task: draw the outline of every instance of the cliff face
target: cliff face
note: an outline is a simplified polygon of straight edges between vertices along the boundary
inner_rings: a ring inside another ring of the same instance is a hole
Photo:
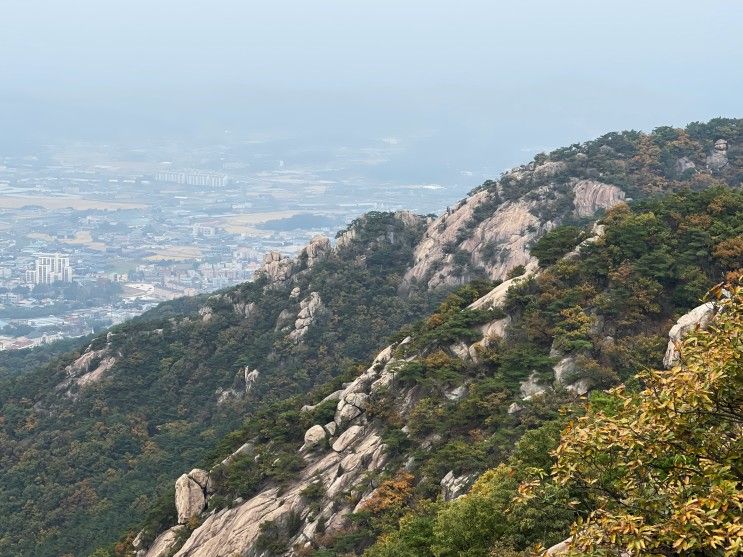
[[[534,261],[529,252],[529,246],[545,233],[562,223],[579,223],[624,202],[688,188],[699,189],[719,182],[735,187],[740,184],[740,168],[743,164],[743,141],[737,121],[719,120],[709,124],[691,124],[685,131],[662,127],[651,136],[628,132],[608,134],[594,141],[561,149],[504,173],[498,180],[486,182],[467,198],[431,222],[415,250],[413,266],[406,272],[402,288],[404,292],[416,287],[433,289],[464,284],[476,278],[504,279],[511,269]]]
[[[415,250],[413,267],[405,273],[405,287],[416,284],[434,288],[463,284],[474,278],[484,276],[493,280],[504,279],[513,268],[536,262],[529,252],[529,246],[545,233],[567,219],[591,218],[597,211],[609,209],[625,200],[625,194],[619,187],[592,180],[558,177],[558,173],[565,171],[565,164],[547,162],[539,166],[530,165],[508,172],[495,184],[474,194],[433,221],[427,228],[423,239]],[[547,182],[514,199],[504,201],[511,183],[534,184],[540,181]],[[482,210],[492,206],[492,212]]]

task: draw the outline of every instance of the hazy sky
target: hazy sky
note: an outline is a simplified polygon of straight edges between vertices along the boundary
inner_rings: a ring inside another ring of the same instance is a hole
[[[646,0],[642,1],[572,0],[451,1],[381,0],[0,0],[0,149],[66,138],[97,138],[210,137],[229,129],[242,134],[284,134],[322,142],[393,137],[416,144],[422,161],[445,159],[456,168],[500,168],[530,158],[535,150],[587,139],[606,131],[625,128],[649,129],[662,123],[678,124],[720,115],[743,117],[743,3],[738,0]]]

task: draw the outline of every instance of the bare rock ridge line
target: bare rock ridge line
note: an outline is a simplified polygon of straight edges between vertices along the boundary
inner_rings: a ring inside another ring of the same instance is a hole
[[[292,544],[309,544],[322,520],[327,531],[343,526],[349,514],[359,507],[373,490],[372,486],[356,505],[349,502],[340,505],[332,500],[355,485],[363,475],[380,470],[386,461],[385,448],[379,432],[365,418],[365,401],[369,394],[391,383],[395,360],[392,355],[395,345],[391,345],[378,355],[369,369],[339,392],[332,395],[338,402],[334,421],[324,426],[316,423],[305,434],[305,443],[301,449],[306,465],[295,482],[282,491],[270,486],[234,508],[218,510],[209,516],[191,535],[176,556],[226,556],[251,551],[261,531],[259,526],[267,521],[286,522],[294,515],[302,519],[302,527]],[[193,470],[176,481],[176,504],[179,524],[161,534],[143,556],[160,557],[172,548],[178,532],[188,520],[201,514],[208,506],[210,491],[209,474],[202,470]],[[301,495],[307,486],[320,481],[326,490],[325,505],[314,515]],[[327,439],[330,445],[329,450],[323,442]]]
[[[176,504],[179,524],[161,533],[146,552],[142,548],[140,557],[163,557],[174,547],[178,534],[190,519],[208,514],[203,523],[194,530],[177,553],[175,557],[226,557],[234,554],[261,555],[255,546],[261,532],[260,525],[269,521],[284,525],[293,517],[299,517],[302,526],[291,541],[290,547],[310,546],[322,522],[325,533],[339,530],[347,525],[348,515],[361,509],[374,493],[376,486],[373,482],[354,502],[348,497],[338,498],[342,494],[346,494],[365,476],[383,471],[387,462],[386,447],[382,441],[381,434],[366,416],[370,396],[391,385],[399,365],[418,356],[401,359],[394,354],[412,340],[407,338],[397,344],[390,345],[379,353],[366,371],[342,389],[330,394],[318,404],[328,401],[337,402],[333,420],[327,424],[315,424],[305,432],[303,445],[297,450],[307,463],[294,482],[282,490],[270,485],[251,498],[230,509],[209,509],[208,502],[212,493],[209,472],[197,469],[181,476],[176,482]],[[440,481],[442,497],[448,500],[461,496],[475,478],[470,476],[457,476],[450,470]],[[528,275],[502,283],[470,306],[484,308],[502,306],[509,287],[525,279]],[[325,491],[320,511],[313,511],[301,495],[307,487],[320,482]],[[416,402],[415,386],[398,392],[401,416],[410,411]],[[227,463],[238,454],[253,454],[253,447],[247,442],[221,464]],[[466,394],[466,386],[459,386],[446,394],[453,401]],[[309,413],[315,406],[304,406],[301,410]],[[493,324],[485,324],[485,328],[493,329]]]
[[[476,192],[431,222],[415,251],[413,267],[404,276],[404,288],[410,288],[412,284],[423,284],[429,288],[460,285],[471,279],[458,268],[464,260],[472,268],[479,269],[492,280],[504,279],[510,270],[521,265],[526,266],[535,262],[528,249],[531,243],[556,226],[567,216],[590,217],[600,210],[605,210],[625,201],[627,196],[619,187],[594,180],[569,178],[566,184],[560,182],[560,173],[565,171],[565,163],[552,161],[536,166],[532,163],[507,172],[494,186]],[[573,210],[548,220],[539,215],[543,210],[557,206],[560,200],[570,200]],[[517,184],[537,180],[547,183],[510,200],[508,191]],[[482,218],[482,207],[494,207]]]

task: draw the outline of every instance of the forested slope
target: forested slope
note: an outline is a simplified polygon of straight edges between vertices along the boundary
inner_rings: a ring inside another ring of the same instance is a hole
[[[504,284],[483,279],[468,282],[423,321],[402,330],[366,371],[347,384],[330,384],[308,396],[283,401],[247,418],[244,427],[230,435],[206,470],[194,470],[180,479],[209,478],[195,507],[176,497],[182,519],[152,542],[153,533],[168,522],[156,513],[141,532],[131,531],[113,552],[141,551],[149,557],[176,551],[179,556],[292,554],[325,556],[356,555],[504,555],[529,552],[535,544],[551,545],[566,538],[576,520],[596,510],[587,498],[576,508],[573,491],[552,483],[510,511],[521,491],[554,465],[552,454],[569,417],[584,413],[580,395],[627,381],[631,390],[643,384],[634,375],[646,368],[661,368],[668,346],[668,332],[678,317],[699,305],[707,290],[722,280],[737,282],[743,262],[743,194],[723,184],[740,179],[734,172],[717,181],[710,172],[705,180],[693,182],[698,192],[675,184],[669,193],[626,204],[619,200],[597,224],[577,214],[576,202],[569,224],[555,224],[529,245],[527,265],[512,267]],[[452,504],[483,473],[472,494]],[[422,244],[433,235],[430,225]]]
[[[63,355],[37,354],[44,366],[27,370],[22,359],[6,360],[7,378],[0,380],[0,516],[0,555],[47,555],[130,554],[164,557],[182,546],[179,555],[282,554],[342,555],[384,550],[375,540],[395,541],[405,508],[416,510],[403,523],[432,524],[444,500],[463,494],[482,471],[504,464],[548,469],[562,423],[559,407],[573,404],[580,394],[628,380],[644,366],[660,367],[669,328],[680,315],[697,305],[708,288],[741,267],[741,180],[743,176],[743,121],[719,119],[681,129],[659,128],[650,134],[623,131],[550,153],[483,185],[435,220],[405,213],[365,215],[339,235],[334,246],[319,237],[292,260],[270,253],[257,280],[210,296],[167,303]],[[519,552],[535,541],[547,544],[565,535],[576,514],[570,510],[542,505],[528,510],[526,521],[486,540]],[[406,554],[457,555],[443,540]],[[180,491],[173,489],[176,478],[196,466],[206,471],[180,477]],[[555,521],[546,531],[542,507]],[[415,529],[413,537],[431,539],[427,530]],[[391,341],[370,368],[371,356]],[[435,312],[438,301],[457,289]]]
[[[334,250],[323,240],[308,246],[314,258],[309,263],[306,251],[298,260],[282,262],[291,275],[293,296],[267,273],[253,283],[193,301],[168,303],[32,371],[18,370],[0,383],[0,446],[0,555],[83,555],[145,512],[159,491],[172,491],[172,480],[186,464],[200,463],[223,435],[238,425],[258,400],[284,398],[352,369],[386,339],[388,332],[422,315],[430,305],[426,298],[397,299],[397,288],[423,227],[423,219],[402,214],[370,214],[352,225],[348,240]],[[303,302],[314,294],[320,300],[305,336],[290,338]]]

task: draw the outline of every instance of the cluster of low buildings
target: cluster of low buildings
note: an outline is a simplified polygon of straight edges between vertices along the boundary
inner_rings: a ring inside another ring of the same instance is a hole
[[[165,300],[217,290],[249,280],[267,252],[296,253],[314,235],[322,233],[330,235],[364,211],[408,208],[416,204],[427,210],[419,191],[408,187],[378,186],[360,182],[355,153],[349,150],[347,168],[333,155],[332,164],[297,164],[294,168],[249,142],[226,140],[212,146],[172,146],[167,143],[132,149],[114,145],[84,145],[44,146],[44,152],[22,156],[0,155],[0,350],[23,348],[65,337],[90,333],[132,317]]]

